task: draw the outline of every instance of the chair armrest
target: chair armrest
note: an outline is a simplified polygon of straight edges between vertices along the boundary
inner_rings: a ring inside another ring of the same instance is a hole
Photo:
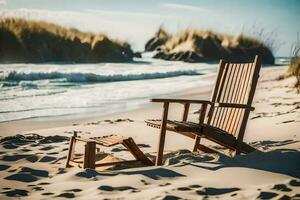
[[[256,109],[254,107],[244,104],[228,103],[214,103],[214,107],[221,107],[236,108],[244,109],[248,110],[253,111]]]
[[[167,103],[179,103],[183,104],[187,103],[194,104],[212,104],[212,102],[205,100],[197,100],[181,99],[153,99],[149,100],[152,102]]]

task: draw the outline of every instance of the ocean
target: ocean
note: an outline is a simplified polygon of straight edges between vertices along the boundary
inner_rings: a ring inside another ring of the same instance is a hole
[[[203,85],[208,85],[212,84],[210,80],[202,77],[210,76],[216,72],[218,64],[195,63],[173,62],[153,59],[146,55],[145,58],[137,59],[129,63],[110,63],[88,64],[0,64],[0,122],[4,122],[27,119],[44,119],[47,117],[59,117],[75,118],[95,116],[99,116],[138,108],[149,102],[149,98],[154,97],[159,97]]]

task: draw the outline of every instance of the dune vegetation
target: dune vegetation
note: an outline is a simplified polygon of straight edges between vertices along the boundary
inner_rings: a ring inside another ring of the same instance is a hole
[[[298,92],[300,93],[300,44],[298,40],[297,46],[296,44],[293,48],[293,58],[292,56],[291,61],[288,70],[288,76],[294,76],[296,77],[296,81],[295,86]]]
[[[125,42],[108,38],[105,34],[95,34],[87,32],[82,32],[73,28],[66,28],[50,23],[39,21],[30,21],[17,18],[2,18],[0,21],[0,63],[25,62],[35,63],[48,62],[86,63],[109,62],[121,62],[132,61],[133,53],[129,44]]]
[[[159,52],[153,57],[168,60],[178,60],[188,62],[198,62],[217,61],[222,58],[233,61],[245,61],[252,60],[256,54],[262,55],[262,62],[265,64],[274,64],[275,59],[271,50],[265,43],[254,37],[248,36],[242,34],[234,36],[207,31],[192,29],[186,30],[173,35],[168,34],[161,26],[155,35],[155,36],[146,43],[145,51],[151,51],[156,50]]]
[[[299,38],[296,43],[293,44],[291,50],[292,54],[289,66],[287,71],[283,74],[277,77],[277,80],[282,80],[294,76],[296,79],[294,86],[297,90],[298,93],[300,93],[300,43]]]

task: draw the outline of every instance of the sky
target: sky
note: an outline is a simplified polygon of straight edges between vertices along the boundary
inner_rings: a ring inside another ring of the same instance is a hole
[[[113,38],[129,41],[134,50],[143,50],[147,40],[152,37],[159,27],[162,25],[168,32],[173,33],[187,29],[197,29],[210,30],[222,33],[231,34],[237,34],[242,33],[250,35],[257,35],[262,31],[263,33],[261,38],[272,44],[275,56],[289,56],[292,44],[297,41],[297,36],[300,32],[300,0],[250,0],[252,1],[241,0],[161,0],[82,0],[0,0],[0,17],[14,16],[27,19],[42,20],[53,22],[68,27],[74,27],[82,31],[99,32],[104,33]]]

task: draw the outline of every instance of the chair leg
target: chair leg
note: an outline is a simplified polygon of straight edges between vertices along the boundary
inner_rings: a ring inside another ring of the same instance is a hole
[[[204,103],[201,107],[201,109],[199,119],[199,124],[202,124],[204,122],[206,115],[207,105],[205,104]],[[193,152],[197,152],[198,148],[200,144],[201,137],[197,136],[196,136],[194,145]]]
[[[197,152],[199,144],[200,144],[201,137],[197,136],[196,136],[193,149],[193,152]]]
[[[157,166],[161,166],[162,165],[163,157],[164,146],[165,142],[166,128],[167,119],[168,115],[169,104],[167,101],[165,104],[164,102],[164,107],[163,111],[162,122],[160,132],[160,136],[158,146],[157,156],[155,165]]]
[[[235,156],[237,156],[241,154],[241,144],[238,143],[236,147],[236,149],[234,155]]]
[[[86,168],[95,169],[95,157],[96,145],[95,141],[89,141],[87,142],[86,143],[85,148],[85,152],[84,159],[83,168]]]

